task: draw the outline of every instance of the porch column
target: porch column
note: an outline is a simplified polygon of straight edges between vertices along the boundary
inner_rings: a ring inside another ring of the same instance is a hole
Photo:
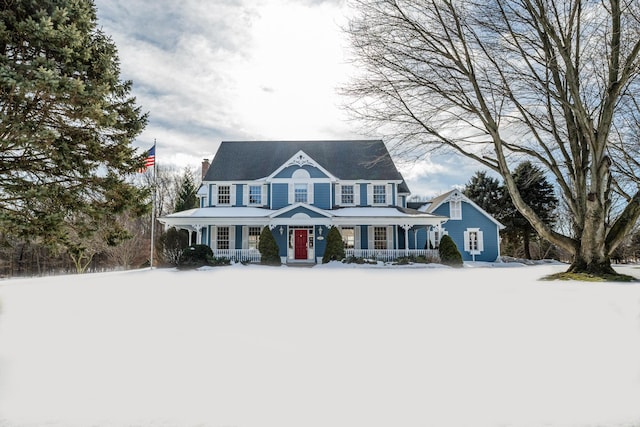
[[[194,225],[193,227],[195,228],[197,235],[196,240],[196,244],[200,243],[201,244],[202,244],[201,239],[201,233],[202,225]],[[190,235],[190,239],[191,241],[191,237]]]
[[[405,256],[408,256],[409,254],[409,247],[408,232],[411,227],[411,225],[406,224],[401,226],[404,230],[405,234]]]

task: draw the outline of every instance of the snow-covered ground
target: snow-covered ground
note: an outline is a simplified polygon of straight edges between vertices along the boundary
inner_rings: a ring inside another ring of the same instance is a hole
[[[640,427],[640,284],[554,282],[538,281],[540,277],[567,269],[567,265],[469,264],[464,268],[346,266],[335,263],[308,268],[248,266],[237,265],[196,271],[147,270],[0,281],[0,427],[169,427],[392,427],[497,426]],[[640,268],[616,267],[617,271],[640,278]]]

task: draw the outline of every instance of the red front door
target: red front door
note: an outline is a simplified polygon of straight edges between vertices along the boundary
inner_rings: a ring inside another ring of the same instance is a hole
[[[295,235],[295,259],[307,259],[307,255],[308,247],[307,249],[308,239],[308,231],[303,229],[297,229],[294,231]]]

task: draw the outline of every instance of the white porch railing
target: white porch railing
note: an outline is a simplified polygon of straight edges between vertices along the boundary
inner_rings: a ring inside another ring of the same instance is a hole
[[[226,249],[228,250],[215,249],[213,251],[214,257],[219,258],[225,258],[233,261],[240,262],[245,262],[256,263],[260,262],[261,257],[260,252],[256,249]]]
[[[432,250],[420,249],[416,250],[394,249],[383,250],[367,249],[346,249],[345,252],[346,257],[352,257],[368,259],[373,259],[386,262],[409,256],[419,257],[420,256],[424,257],[428,260],[439,261],[439,254],[438,250]],[[259,263],[261,257],[259,251],[255,249],[233,249],[223,250],[217,249],[212,251],[216,258],[225,258],[233,261],[240,262]]]
[[[384,250],[378,249],[346,249],[345,253],[347,257],[352,257],[370,259],[374,259],[380,261],[391,261],[408,256],[412,256],[416,257],[421,256],[429,260],[439,261],[439,250],[415,249],[388,249]]]

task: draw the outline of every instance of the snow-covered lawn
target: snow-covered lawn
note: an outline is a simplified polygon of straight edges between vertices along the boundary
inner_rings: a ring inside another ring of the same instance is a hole
[[[545,282],[537,278],[567,269],[566,265],[516,266],[469,265],[463,269],[412,267],[382,268],[333,264],[308,268],[247,266],[237,265],[197,271],[150,270],[0,281],[0,427],[154,427],[387,427],[497,426],[640,427],[640,284]],[[640,278],[640,268],[625,265],[617,271]]]

